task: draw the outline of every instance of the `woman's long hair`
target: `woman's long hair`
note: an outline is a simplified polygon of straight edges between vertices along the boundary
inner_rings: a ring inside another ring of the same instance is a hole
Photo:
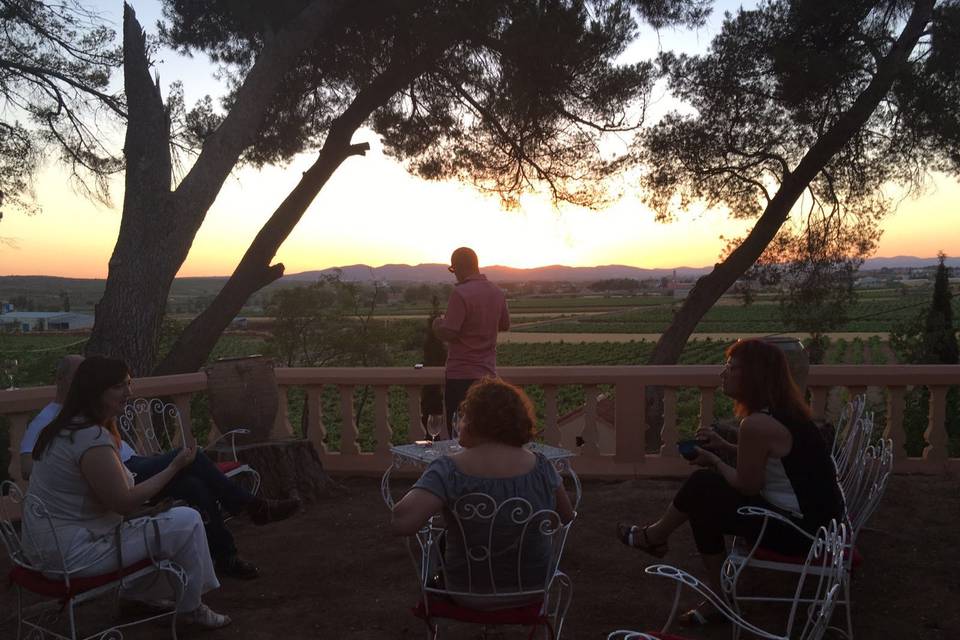
[[[737,395],[734,399],[735,403],[735,414],[741,418],[764,409],[785,414],[791,421],[803,421],[811,419],[811,412],[791,375],[787,359],[783,352],[776,346],[758,339],[739,340],[726,349],[727,359],[736,359],[739,366],[739,381]]]
[[[108,430],[119,447],[120,439],[115,416],[104,415],[102,399],[104,393],[111,387],[123,382],[129,373],[127,365],[121,360],[99,356],[91,356],[83,361],[77,369],[62,408],[54,420],[42,430],[34,447],[32,457],[39,460],[61,429],[74,430],[95,426],[100,426]]]

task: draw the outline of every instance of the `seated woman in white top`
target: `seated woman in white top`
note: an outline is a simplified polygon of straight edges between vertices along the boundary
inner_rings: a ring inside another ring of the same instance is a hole
[[[130,375],[123,361],[96,356],[86,359],[78,368],[60,414],[41,432],[33,452],[34,463],[28,494],[41,500],[54,525],[52,532],[48,522],[27,508],[23,518],[27,552],[37,564],[57,569],[61,551],[68,571],[76,569],[79,576],[99,575],[117,570],[116,530],[125,515],[131,514],[159,492],[175,474],[192,462],[197,449],[185,447],[165,470],[137,485],[118,457],[119,435],[115,420],[129,394]],[[197,511],[187,507],[177,507],[152,518],[137,518],[122,524],[120,535],[122,561],[127,567],[149,556],[170,560],[185,570],[188,580],[178,608],[181,620],[208,628],[220,628],[230,623],[230,617],[216,613],[201,602],[201,594],[219,587],[208,548],[203,524]],[[168,582],[147,577],[142,585],[134,583],[120,595],[125,598],[147,602],[172,596]],[[159,535],[154,535],[154,520],[159,527]]]

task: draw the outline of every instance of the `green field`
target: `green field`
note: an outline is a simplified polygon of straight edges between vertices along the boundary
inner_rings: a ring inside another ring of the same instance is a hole
[[[568,333],[661,333],[669,326],[679,306],[679,302],[626,310],[601,316],[587,316],[540,322],[530,327],[517,327],[517,331]],[[930,292],[916,292],[909,295],[890,298],[864,298],[852,304],[848,312],[848,323],[834,330],[845,332],[889,332],[896,323],[912,319],[929,305]],[[698,324],[695,331],[701,333],[754,334],[783,332],[786,328],[778,304],[763,303],[750,305],[732,304],[714,306]],[[954,311],[960,316],[960,296],[953,300]]]

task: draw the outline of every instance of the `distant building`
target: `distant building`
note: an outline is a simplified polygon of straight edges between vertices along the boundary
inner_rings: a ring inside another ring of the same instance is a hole
[[[4,301],[0,301],[0,314],[10,313],[14,311],[14,306],[12,303]]]
[[[598,440],[597,445],[601,454],[613,454],[615,450],[615,432],[614,428],[615,406],[615,398],[607,394],[600,394],[597,399],[596,408],[596,423]],[[586,405],[581,406],[563,415],[558,418],[558,425],[561,435],[561,447],[575,451],[579,445],[577,439],[581,436],[586,425]]]
[[[94,316],[69,312],[17,312],[0,313],[0,326],[22,332],[49,331],[63,331],[92,328],[94,323]]]

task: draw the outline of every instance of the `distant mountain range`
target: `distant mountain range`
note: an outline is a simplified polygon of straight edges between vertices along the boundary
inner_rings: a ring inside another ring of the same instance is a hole
[[[485,267],[480,270],[493,281],[508,282],[556,281],[579,282],[621,278],[644,279],[671,277],[675,271],[678,279],[687,280],[699,277],[709,272],[713,267],[677,267],[673,269],[648,269],[622,265],[608,265],[589,267],[573,267],[556,265],[527,269],[521,269],[495,265]],[[431,263],[415,265],[391,264],[375,267],[360,264],[339,267],[344,281],[369,282],[374,280],[394,282],[432,283],[453,281],[446,264]],[[878,270],[884,268],[917,268],[936,265],[938,258],[920,258],[912,256],[897,256],[895,257],[873,258],[866,260],[861,270]],[[336,271],[332,268],[286,275],[283,281],[314,281],[324,274]],[[960,267],[960,258],[948,258],[946,262],[949,267]]]
[[[538,282],[551,281],[584,282],[621,278],[644,279],[671,277],[675,270],[679,280],[692,280],[709,272],[712,267],[679,267],[675,269],[646,269],[622,265],[609,265],[590,267],[574,267],[555,265],[530,269],[519,269],[501,266],[484,267],[482,271],[492,280],[500,282]],[[68,278],[53,276],[0,276],[0,300],[8,300],[17,296],[26,296],[48,305],[58,304],[60,295],[66,292],[74,304],[89,309],[102,296],[105,280]],[[447,264],[432,264],[406,265],[395,264],[376,267],[364,265],[341,266],[343,280],[358,282],[378,281],[416,283],[453,283],[453,277],[447,270]],[[171,289],[171,299],[213,295],[223,286],[226,276],[176,278]],[[938,259],[907,256],[868,259],[861,271],[877,270],[883,268],[917,268],[935,266]],[[286,275],[279,281],[272,284],[270,288],[293,286],[299,283],[316,281],[322,274],[331,272],[335,269],[325,269]],[[949,258],[946,263],[951,267],[960,268],[960,258]]]

